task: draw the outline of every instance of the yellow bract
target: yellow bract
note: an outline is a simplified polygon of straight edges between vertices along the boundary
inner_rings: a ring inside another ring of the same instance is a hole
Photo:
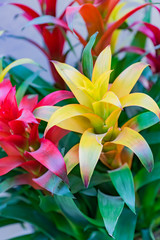
[[[67,162],[71,166],[75,166],[75,162],[80,162],[80,166],[82,178],[86,186],[88,185],[99,157],[103,163],[110,167],[119,166],[125,162],[131,165],[131,161],[133,154],[126,149],[130,148],[139,158],[143,165],[150,171],[153,167],[153,157],[150,148],[142,136],[134,130],[128,127],[118,128],[118,119],[124,107],[135,106],[142,107],[156,114],[160,118],[160,109],[154,100],[146,94],[138,93],[130,93],[138,80],[142,72],[148,65],[141,62],[133,64],[121,73],[115,80],[113,84],[109,84],[109,80],[111,72],[111,54],[110,45],[101,52],[96,61],[94,67],[91,81],[77,70],[74,68],[66,64],[57,62],[53,62],[55,67],[68,86],[75,96],[79,104],[71,104],[58,108],[49,119],[46,131],[55,125],[70,130],[81,133],[82,137],[80,141],[79,147],[76,148],[78,152],[79,160],[74,160],[74,164]],[[71,149],[68,156],[72,156],[72,149]],[[75,148],[73,148],[73,154],[75,157]]]

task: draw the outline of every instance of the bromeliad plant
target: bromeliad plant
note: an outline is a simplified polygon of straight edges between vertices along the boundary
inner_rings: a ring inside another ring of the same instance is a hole
[[[130,4],[128,4],[119,0],[106,0],[84,1],[74,0],[80,5],[77,7],[71,6],[67,7],[66,14],[67,23],[71,30],[73,30],[79,39],[81,43],[85,46],[86,42],[79,32],[78,34],[73,27],[73,21],[78,12],[81,15],[85,23],[87,29],[88,35],[88,40],[95,32],[99,32],[96,43],[94,47],[94,54],[99,55],[102,50],[110,43],[113,51],[114,50],[117,42],[120,31],[119,28],[121,27],[123,30],[123,25],[127,26],[126,20],[135,13],[141,9],[147,6],[149,4],[143,4],[133,9],[130,8]],[[143,3],[143,1],[133,1],[133,3],[137,2],[139,3]]]
[[[10,3],[13,5],[19,8],[24,11],[23,16],[29,20],[28,25],[28,26],[32,25],[36,26],[35,27],[41,35],[43,39],[45,46],[43,47],[40,46],[35,42],[31,39],[28,39],[29,43],[30,42],[39,48],[46,56],[49,62],[54,79],[54,80],[59,88],[64,89],[65,87],[64,82],[55,70],[54,66],[50,62],[50,60],[55,60],[63,62],[65,62],[65,61],[67,54],[64,53],[64,47],[66,40],[67,42],[67,38],[66,34],[69,29],[66,22],[65,17],[65,8],[62,14],[58,18],[57,13],[57,0],[38,0],[41,10],[41,15],[33,9],[23,4],[17,3]]]
[[[117,168],[126,163],[131,167],[134,152],[148,171],[152,171],[154,162],[152,153],[146,141],[138,132],[155,123],[160,117],[160,110],[154,99],[143,93],[131,93],[131,91],[138,80],[142,72],[148,65],[144,63],[140,62],[132,65],[122,72],[111,85],[109,82],[111,72],[111,51],[109,45],[101,52],[96,61],[92,73],[92,61],[91,56],[86,58],[87,55],[84,52],[84,57],[86,65],[84,63],[85,72],[87,68],[88,77],[84,76],[78,71],[72,67],[66,64],[54,61],[53,63],[58,72],[71,90],[79,103],[75,104],[71,104],[61,107],[55,111],[54,107],[47,112],[45,107],[37,109],[35,113],[36,118],[42,119],[49,122],[46,129],[46,134],[52,126],[57,126],[67,130],[73,131],[82,134],[79,145],[74,146],[70,151],[68,155],[67,162],[72,168],[79,162],[82,179],[86,187],[88,186],[94,170],[99,158],[107,166],[112,169]],[[137,123],[143,119],[143,117],[134,117],[120,127],[118,123],[118,119],[124,107],[137,106],[142,107],[152,112],[156,115],[156,121],[153,117],[144,116],[144,122],[141,122],[140,127],[137,127]],[[78,159],[76,159],[71,156],[77,152]],[[73,164],[71,162],[73,158]],[[93,36],[92,41],[95,36]]]
[[[68,183],[66,167],[63,157],[57,147],[60,139],[68,133],[62,129],[55,127],[52,128],[45,137],[40,138],[38,129],[40,122],[34,117],[33,112],[35,108],[43,106],[54,105],[63,100],[74,97],[72,93],[64,90],[51,93],[38,102],[38,95],[27,95],[23,97],[18,106],[16,98],[16,90],[14,86],[13,88],[9,79],[3,79],[6,74],[12,67],[25,63],[34,63],[28,59],[23,59],[16,61],[11,64],[1,72],[0,77],[1,80],[0,87],[0,147],[5,151],[8,156],[0,159],[0,176],[5,174],[18,167],[22,168],[28,172],[15,177],[15,185],[28,184],[36,188],[49,190],[49,188],[45,187],[45,181],[49,180],[54,174],[63,180],[63,181]]]

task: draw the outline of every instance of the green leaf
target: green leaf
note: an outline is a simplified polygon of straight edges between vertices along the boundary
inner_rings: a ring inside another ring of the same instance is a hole
[[[75,223],[82,226],[86,226],[88,223],[88,222],[76,205],[72,199],[71,198],[61,197],[55,196],[56,201],[58,206],[60,207],[62,211],[65,215],[68,218]]]
[[[59,211],[59,209],[55,201],[55,198],[52,196],[40,196],[40,207],[43,211],[47,213],[48,212],[50,212],[55,211],[53,212]]]
[[[19,105],[19,104],[26,92],[30,84],[36,79],[40,72],[41,71],[38,71],[34,73],[25,80],[20,86],[16,92],[16,97],[18,105]]]
[[[136,225],[136,221],[137,219],[136,215],[132,213],[129,209],[124,209],[120,217],[116,226],[115,233],[114,231],[114,236],[116,240],[133,240],[134,238],[134,234]]]
[[[155,239],[153,235],[153,234],[150,229],[143,229],[142,232],[142,239],[145,240],[155,240]]]
[[[54,87],[39,76],[37,76],[37,77],[34,82],[35,83],[32,83],[28,90],[29,90],[29,92],[34,94],[38,92],[39,93],[40,93],[42,97],[43,97],[52,92],[56,90]],[[21,65],[14,68],[13,67],[10,71],[10,72],[14,77],[13,85],[15,85],[15,83],[18,87],[24,80],[25,79],[30,78],[28,77],[34,74],[34,72],[25,67]],[[14,61],[15,61],[15,59],[10,57],[9,58],[5,58],[3,61],[3,66],[4,68]]]
[[[93,64],[93,60],[91,50],[95,42],[98,32],[97,32],[91,36],[89,41],[83,51],[82,58],[82,63],[83,71],[84,75],[90,79],[92,78]]]
[[[145,169],[141,169],[135,176],[134,178],[135,186],[136,191],[140,189],[142,187],[152,182],[160,179],[160,162],[156,162],[158,163],[155,163],[155,166],[152,172],[150,173],[148,173]]]
[[[102,216],[105,224],[105,226],[110,236],[113,236],[113,233],[115,229],[118,219],[120,216],[124,206],[124,204],[123,200],[119,197],[110,196],[102,193],[99,190],[98,195],[98,203],[100,210]]]
[[[155,131],[153,132],[148,132],[144,134],[143,135],[146,140],[148,143],[149,144],[151,145],[158,144],[160,143],[160,131]]]
[[[0,211],[0,216],[3,217],[21,221],[24,222],[28,222],[34,225],[35,226],[42,232],[47,236],[52,239],[54,237],[60,240],[60,235],[60,233],[53,224],[44,214],[37,211],[31,206],[27,204],[18,202],[19,203],[15,205],[9,205],[5,208]],[[63,235],[61,235],[62,237],[66,237]]]
[[[80,210],[77,206],[72,198],[70,198],[63,196],[55,196],[55,199],[57,204],[65,215],[68,218],[73,222],[83,227],[86,226],[91,223],[92,224],[97,226],[102,227],[104,226],[103,222],[100,221],[96,219],[93,219],[87,216],[83,213]]]
[[[93,231],[90,236],[88,240],[111,240],[114,238],[112,238],[108,235],[105,233],[101,231]]]
[[[122,166],[122,167],[115,170],[109,171],[109,174],[113,184],[119,194],[124,201],[131,210],[135,213],[135,197],[134,186],[133,177],[131,172],[127,164],[126,164]]]
[[[31,59],[27,58],[24,58],[16,60],[15,61],[11,63],[1,72],[0,77],[0,82],[2,82],[6,74],[13,68],[23,64],[33,64],[38,66],[39,68],[40,66],[40,65]]]

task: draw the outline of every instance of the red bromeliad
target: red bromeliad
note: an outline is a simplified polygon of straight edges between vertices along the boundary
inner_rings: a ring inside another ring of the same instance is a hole
[[[65,99],[72,98],[73,94],[65,90],[54,92],[44,98],[38,103],[38,95],[28,95],[24,96],[18,107],[16,99],[16,89],[11,84],[9,80],[5,79],[0,84],[0,145],[7,154],[7,156],[0,159],[0,176],[4,175],[16,167],[20,167],[26,170],[29,174],[24,174],[16,180],[16,185],[21,184],[29,184],[36,188],[45,188],[46,178],[46,172],[49,179],[54,174],[61,178],[64,182],[68,183],[66,166],[63,158],[57,147],[59,140],[69,132],[57,127],[53,127],[44,138],[39,137],[38,127],[40,122],[36,120],[33,114],[33,110],[38,107],[50,105],[51,106]],[[40,185],[38,180],[40,176],[41,178]],[[43,179],[43,174],[44,176],[44,182]]]
[[[54,65],[50,63],[50,60],[55,60],[63,62],[65,61],[66,56],[64,53],[64,45],[66,40],[65,35],[68,29],[65,18],[65,9],[61,16],[57,18],[57,13],[56,8],[57,4],[57,0],[38,0],[41,8],[41,15],[37,12],[29,7],[23,4],[15,3],[10,3],[13,5],[18,7],[25,12],[22,15],[30,21],[39,19],[41,17],[46,17],[42,15],[49,15],[51,23],[55,26],[51,28],[50,24],[44,23],[33,23],[41,35],[44,41],[46,48],[44,49],[37,44],[37,43],[32,40],[29,41],[41,49],[48,59],[54,79],[57,84],[61,89],[65,88],[65,86],[64,82],[60,76],[55,70],[56,69],[52,66]]]
[[[98,31],[98,40],[96,44],[94,50],[94,52],[97,56],[108,44],[112,44],[112,49],[114,49],[117,39],[117,31],[118,29],[128,18],[141,9],[147,6],[149,4],[144,4],[137,7],[131,10],[126,13],[126,9],[124,10],[122,9],[125,4],[126,3],[120,3],[120,0],[91,0],[93,1],[85,0],[74,0],[80,5],[77,7],[67,7],[66,16],[69,27],[73,30],[73,26],[72,26],[74,18],[77,13],[80,13],[85,23],[88,33],[88,38],[90,38],[94,33]],[[87,42],[82,37],[80,34],[75,32],[77,35],[82,44],[85,46]]]

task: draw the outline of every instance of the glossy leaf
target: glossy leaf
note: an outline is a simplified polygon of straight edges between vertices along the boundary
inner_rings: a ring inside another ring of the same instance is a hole
[[[1,216],[6,218],[18,220],[22,222],[28,222],[32,224],[39,229],[39,231],[43,232],[47,237],[52,238],[54,237],[58,239],[56,240],[60,240],[63,235],[64,239],[66,236],[65,234],[59,232],[56,228],[56,227],[51,220],[47,219],[49,218],[41,212],[35,209],[33,212],[33,207],[28,204],[19,202],[19,203],[15,205],[16,204],[9,205],[5,208],[0,211]]]
[[[150,127],[159,122],[159,119],[154,113],[150,112],[144,112],[146,113],[142,113],[132,118],[124,124],[122,128],[127,127],[131,128],[136,131],[139,132],[145,129]]]
[[[67,182],[68,183],[67,173],[66,170],[66,166],[63,158],[61,154],[57,148],[53,143],[46,139],[41,139],[41,144],[39,149],[33,152],[28,152],[26,153],[35,159],[47,168],[53,173],[63,179],[63,181]]]
[[[39,107],[34,110],[33,113],[36,119],[42,120],[45,121],[49,121],[49,120],[54,112],[58,110],[60,108],[56,106],[41,106],[43,107]]]
[[[1,105],[3,100],[4,100],[11,89],[12,88],[12,84],[11,84],[10,80],[6,79],[4,79],[3,82],[0,83],[1,94],[0,95],[0,105]]]
[[[40,72],[41,71],[38,71],[36,72],[32,75],[27,78],[20,86],[17,90],[16,93],[17,104],[19,105],[28,88],[31,83],[36,79]]]
[[[65,183],[62,182],[62,179],[57,176],[50,171],[47,171],[47,172],[38,178],[33,179],[34,182],[51,193],[57,195],[62,196],[73,197],[73,196],[68,187]]]
[[[127,147],[133,151],[137,156],[148,171],[151,172],[153,168],[154,164],[153,155],[149,146],[145,140],[140,134],[133,130],[127,127],[125,127],[121,132],[116,139],[112,141],[112,143],[119,144]]]
[[[124,201],[133,212],[135,213],[135,195],[134,186],[133,177],[131,172],[127,164],[126,164],[122,166],[122,167],[115,170],[109,171],[109,174],[111,178],[112,182],[116,189],[116,190]]]
[[[96,34],[92,35],[89,41],[83,51],[82,57],[82,61],[83,71],[84,75],[90,79],[92,78],[93,65],[93,61],[91,51],[96,39],[98,33],[94,33]]]
[[[115,80],[110,89],[110,91],[112,91],[120,98],[129,94],[138,80],[140,76],[143,71],[148,65],[144,63],[140,62],[141,63],[137,63],[133,64],[123,71]],[[120,90],[121,88],[121,92]]]
[[[114,234],[114,238],[117,240],[133,240],[134,238],[135,229],[137,220],[137,216],[134,214],[128,209],[124,208],[124,209],[118,221]]]
[[[152,172],[150,173],[148,173],[145,169],[141,169],[135,176],[134,178],[135,186],[136,190],[138,190],[142,187],[148,184],[160,179],[160,173],[159,175],[160,167],[160,163],[158,162],[154,164],[156,165],[155,166]]]
[[[120,108],[124,107],[122,106],[120,101],[114,92],[108,91],[104,96],[100,102],[109,103],[114,105]]]
[[[0,82],[2,82],[6,74],[14,67],[24,64],[32,64],[36,65],[40,67],[41,66],[34,61],[28,58],[23,58],[18,60],[17,60],[8,65],[1,73],[0,76]]]
[[[10,178],[8,178],[0,183],[0,193],[6,192],[7,190],[20,185],[30,185],[36,189],[39,189],[38,185],[33,182],[32,180],[32,176],[29,174],[21,174]]]
[[[88,223],[87,219],[84,216],[78,208],[75,203],[73,199],[72,198],[55,196],[55,199],[57,204],[61,209],[63,212],[67,217],[68,218],[75,223],[80,224],[78,225],[86,226]],[[72,208],[72,212],[71,210]]]
[[[123,209],[124,205],[124,204],[123,200],[119,197],[110,196],[102,193],[102,192],[99,191],[98,194],[98,202],[101,214],[103,218],[105,225],[106,228],[110,236],[112,236],[117,223],[119,217]]]
[[[97,219],[93,219],[89,217],[82,212],[80,210],[77,206],[73,199],[63,196],[57,196],[56,194],[55,199],[57,204],[61,209],[67,218],[71,220],[72,222],[81,226],[84,227],[89,224],[91,224],[99,227],[103,227],[105,225],[100,221],[102,220]],[[69,210],[72,209],[72,211]]]
[[[101,52],[97,58],[97,59],[95,63],[93,71],[92,80],[94,82],[96,82],[101,75],[107,71],[109,71],[111,68],[111,50],[109,45],[108,47],[107,47]]]
[[[36,94],[28,94],[30,95],[25,95],[20,102],[19,106],[19,110],[29,110],[31,113],[37,104],[38,100],[38,95]]]
[[[69,65],[54,61],[53,63],[57,71],[63,79],[77,99],[79,103],[88,107],[91,107],[91,102],[92,104],[93,99],[82,90],[86,83],[88,86],[92,86],[92,82],[78,71],[74,68],[70,66]]]
[[[93,111],[89,108],[81,105],[75,104],[70,104],[60,108],[55,112],[53,114],[49,120],[48,123],[46,130],[46,132],[52,127],[55,125],[57,125],[61,127],[60,123],[66,120],[68,120],[68,121],[74,117],[84,117],[88,119],[95,128],[100,128],[98,127],[103,126],[103,119],[97,115],[93,113]],[[64,127],[65,129],[65,125],[64,123]]]
[[[71,148],[66,154],[64,157],[64,162],[65,160],[67,170],[67,174],[69,174],[72,170],[79,162],[79,144],[77,144]]]
[[[72,98],[75,96],[72,94],[73,93],[68,91],[62,90],[58,91],[56,91],[52,93],[49,94],[42,99],[36,106],[36,108],[43,106],[52,106],[60,102],[60,101],[64,101],[63,100]]]
[[[99,135],[94,133],[92,129],[89,129],[85,131],[81,138],[79,148],[79,157],[80,167],[82,179],[84,183],[85,186],[88,187],[89,183],[95,167],[99,159],[100,154],[102,150],[103,146],[101,143],[102,138],[103,140],[104,134]]]
[[[142,107],[150,111],[155,113],[159,119],[160,117],[160,110],[158,106],[154,100],[149,96],[147,94],[141,93],[134,93],[127,95],[124,97],[120,99],[120,101],[122,105],[122,107],[137,106]]]
[[[1,176],[7,173],[13,169],[20,166],[24,161],[24,159],[20,156],[6,156],[8,157],[1,158],[0,161],[0,176]]]

